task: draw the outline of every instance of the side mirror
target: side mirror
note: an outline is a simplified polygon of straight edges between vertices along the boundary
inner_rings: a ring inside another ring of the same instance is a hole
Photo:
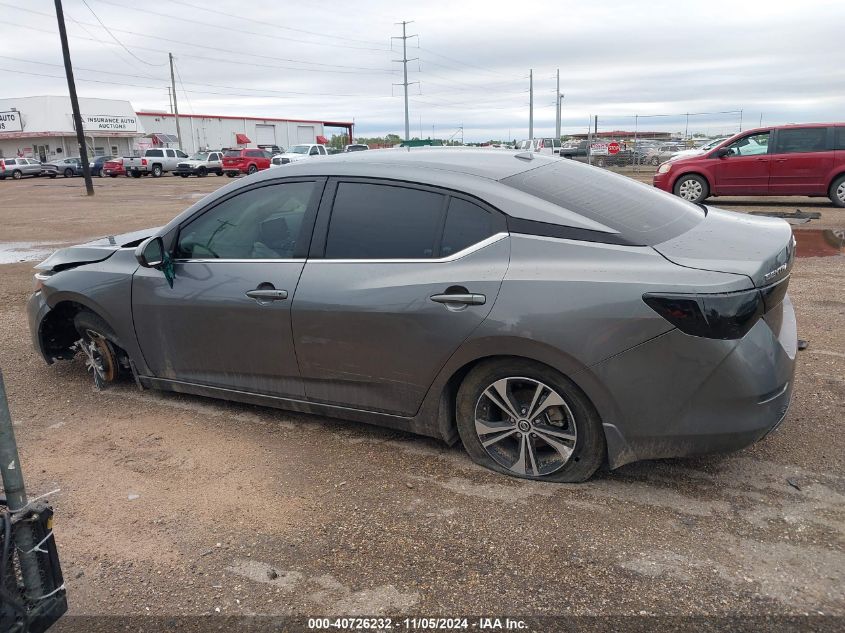
[[[719,158],[722,158],[733,154],[733,150],[729,148],[725,147],[724,147],[717,150],[715,155]]]
[[[156,236],[149,238],[141,243],[136,247],[134,255],[140,266],[147,268],[158,268],[162,266],[164,262],[164,252],[163,241],[161,237]]]

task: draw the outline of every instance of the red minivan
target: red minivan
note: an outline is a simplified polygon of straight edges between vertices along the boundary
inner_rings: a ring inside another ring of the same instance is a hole
[[[711,196],[828,196],[836,207],[845,207],[845,123],[823,124],[813,123],[752,129],[735,135],[702,155],[671,160],[661,164],[653,179],[654,186],[695,203],[700,203]]]
[[[234,177],[241,173],[252,174],[258,171],[270,168],[271,155],[266,151],[259,149],[231,149],[224,152],[222,164],[223,169],[229,177]]]

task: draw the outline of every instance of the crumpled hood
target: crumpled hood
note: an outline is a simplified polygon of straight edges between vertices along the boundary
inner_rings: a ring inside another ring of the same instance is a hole
[[[105,260],[121,248],[133,247],[143,240],[157,232],[160,227],[155,227],[122,234],[102,237],[83,244],[59,249],[42,262],[35,266],[35,270],[53,270],[58,271],[76,266]]]
[[[685,267],[744,275],[750,278],[756,287],[766,286],[788,276],[794,261],[794,242],[790,225],[782,219],[759,217],[708,207],[706,218],[692,229],[670,240],[653,246],[655,250],[674,263]]]

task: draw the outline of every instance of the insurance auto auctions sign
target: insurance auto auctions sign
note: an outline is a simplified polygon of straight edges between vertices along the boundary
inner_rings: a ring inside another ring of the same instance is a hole
[[[109,131],[128,132],[137,131],[138,126],[136,117],[128,116],[102,115],[90,115],[82,114],[83,130],[92,131]]]
[[[5,132],[22,132],[22,123],[20,113],[16,111],[5,111],[0,113],[0,133]]]

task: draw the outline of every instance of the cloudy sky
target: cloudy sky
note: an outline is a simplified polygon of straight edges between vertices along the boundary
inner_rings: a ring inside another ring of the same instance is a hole
[[[586,131],[590,115],[599,115],[599,130],[626,129],[645,129],[684,131],[689,116],[689,133],[725,134],[760,124],[845,119],[845,64],[839,51],[845,19],[845,1],[734,0],[629,2],[612,0],[580,1],[373,0],[306,2],[255,0],[243,2],[208,0],[63,0],[79,96],[129,99],[137,109],[168,109],[168,52],[175,54],[180,112],[356,121],[356,135],[404,134],[402,87],[401,57],[400,20],[410,21],[408,46],[410,91],[411,136],[460,137],[460,126],[467,141],[528,136],[528,74],[533,68],[535,137],[554,131],[556,71],[560,68],[564,133]],[[0,1],[0,98],[67,93],[53,0]]]

